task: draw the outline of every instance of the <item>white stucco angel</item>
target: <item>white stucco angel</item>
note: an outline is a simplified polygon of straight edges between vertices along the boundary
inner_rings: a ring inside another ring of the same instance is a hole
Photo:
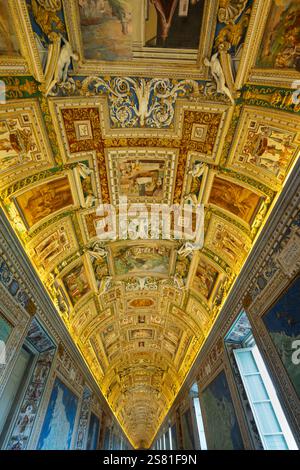
[[[107,277],[103,277],[100,283],[99,290],[99,294],[101,295],[105,293],[111,288],[112,284],[112,277],[110,276],[105,276]]]
[[[50,93],[57,84],[61,84],[66,83],[68,74],[68,70],[71,63],[71,59],[78,60],[79,58],[78,54],[73,51],[70,43],[61,35],[59,35],[63,45],[60,50],[58,58],[54,70],[53,77],[51,81],[46,90],[46,97]]]
[[[97,259],[102,259],[106,257],[107,256],[107,252],[106,249],[101,246],[97,243],[95,243],[92,248],[91,250],[88,250],[89,254],[93,257]]]
[[[139,288],[140,290],[144,290],[146,287],[146,283],[148,278],[146,277],[140,277],[138,278]]]
[[[202,249],[204,241],[204,233],[203,229],[202,224],[199,224],[197,235],[194,241],[187,241],[179,248],[178,253],[179,257],[181,258],[185,258],[187,257],[195,251]]]
[[[185,287],[184,281],[181,276],[177,273],[176,272],[173,278],[173,281],[174,285],[176,288],[181,290],[182,289]]]
[[[195,163],[194,163],[190,171],[189,172],[194,178],[202,176],[206,167],[206,165],[202,162],[197,162]]]
[[[79,175],[83,178],[85,178],[93,173],[93,169],[90,168],[85,164],[81,162],[79,162],[77,166],[78,171]]]
[[[206,57],[204,60],[204,65],[208,67],[210,67],[212,75],[216,83],[217,87],[217,92],[219,93],[227,96],[233,104],[235,103],[232,95],[228,87],[226,86],[226,82],[224,72],[223,72],[221,64],[218,57],[219,55],[219,51],[212,56],[210,61]]]
[[[81,201],[81,206],[85,208],[90,208],[94,206],[97,200],[97,199],[93,193],[92,187],[91,176],[94,171],[94,170],[90,168],[85,164],[81,162],[79,162],[77,166],[73,169],[75,176],[79,176],[80,179],[85,180],[85,186],[89,188],[87,192],[87,194],[83,195]],[[82,188],[81,184],[79,181],[78,185],[80,189]]]
[[[185,258],[194,252],[202,248],[203,244],[204,243],[199,243],[187,242],[183,244],[178,251],[178,254],[181,258]]]

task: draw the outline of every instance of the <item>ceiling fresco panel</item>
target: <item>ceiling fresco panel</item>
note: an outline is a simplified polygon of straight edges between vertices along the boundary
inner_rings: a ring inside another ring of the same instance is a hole
[[[84,58],[88,60],[101,61],[106,61],[127,60],[132,58],[132,6],[130,1],[126,0],[119,1],[111,0],[78,0],[80,23],[80,28],[82,40]]]
[[[36,186],[20,194],[15,197],[15,203],[20,212],[25,224],[29,229],[47,217],[49,217],[59,211],[69,208],[75,204],[75,199],[73,196],[69,176],[65,175],[51,180]]]
[[[25,171],[27,175],[43,169],[50,168],[54,163],[51,150],[45,128],[43,123],[41,111],[36,101],[24,101],[18,100],[16,101],[1,105],[0,112],[0,160],[1,164],[0,175],[1,187],[5,186],[12,182],[21,178]]]
[[[228,164],[232,167],[261,181],[269,186],[278,188],[282,185],[289,170],[295,161],[299,152],[299,132],[298,119],[293,117],[286,113],[262,111],[253,107],[243,109],[237,132],[235,142],[232,148]]]

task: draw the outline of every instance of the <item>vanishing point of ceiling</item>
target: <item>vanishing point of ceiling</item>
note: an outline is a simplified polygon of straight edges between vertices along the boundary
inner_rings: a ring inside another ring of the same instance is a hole
[[[298,112],[300,107],[294,99],[292,85],[299,75],[299,8],[297,1],[205,0],[0,0],[0,75],[7,99],[0,107],[0,163],[1,203],[73,339],[81,352],[114,413],[134,446],[149,446],[188,373],[278,196],[299,153],[300,137]],[[124,195],[130,203],[202,203],[205,207],[205,235],[203,249],[183,249],[180,240],[149,239],[102,241],[97,238],[96,225],[99,219],[95,211],[99,203],[118,204]]]

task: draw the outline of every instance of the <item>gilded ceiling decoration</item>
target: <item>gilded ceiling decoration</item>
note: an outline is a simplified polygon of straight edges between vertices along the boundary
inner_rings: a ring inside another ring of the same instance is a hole
[[[149,446],[186,377],[252,248],[260,230],[267,220],[299,154],[300,138],[299,103],[295,97],[295,80],[299,79],[299,20],[298,1],[256,0],[143,0],[0,0],[0,79],[6,98],[0,106],[0,190],[1,204],[52,299],[60,316],[82,354],[115,415],[134,447]],[[96,225],[103,219],[96,210],[99,204],[118,204],[125,196],[130,203],[158,204],[188,203],[205,205],[204,245],[191,247],[177,239],[148,239],[139,232],[135,239],[99,240]]]

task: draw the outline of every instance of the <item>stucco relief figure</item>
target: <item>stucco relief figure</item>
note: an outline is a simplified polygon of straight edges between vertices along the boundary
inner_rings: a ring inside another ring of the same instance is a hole
[[[99,294],[101,295],[107,292],[112,286],[112,277],[110,276],[106,276],[101,280],[99,288]]]
[[[195,251],[200,250],[203,246],[202,240],[201,242],[187,242],[182,245],[178,251],[178,255],[183,258],[185,258],[187,257]]]
[[[206,167],[208,167],[202,162],[198,162],[194,163],[190,171],[189,170],[189,174],[191,174],[193,178],[197,178],[202,176]]]
[[[234,100],[232,95],[229,89],[226,85],[226,82],[224,72],[223,72],[221,64],[218,57],[219,55],[219,51],[212,56],[210,62],[206,57],[204,60],[204,65],[208,67],[210,67],[212,75],[216,83],[217,87],[217,93],[219,93],[227,96],[230,100],[232,104],[234,104]]]
[[[63,43],[57,58],[57,54],[53,55],[49,55],[49,60],[46,67],[46,75],[50,68],[49,63],[50,60],[57,60],[56,64],[51,64],[53,72],[53,77],[48,86],[47,85],[45,93],[47,97],[53,90],[56,85],[61,85],[67,83],[68,74],[68,70],[71,64],[71,59],[79,60],[79,55],[73,51],[71,46],[69,42],[61,35],[59,35],[59,39],[53,36],[54,42],[54,47],[58,45],[61,46],[61,40]]]
[[[101,260],[107,257],[107,253],[106,249],[96,242],[92,247],[90,250],[88,250],[91,256],[97,259],[101,259]]]

